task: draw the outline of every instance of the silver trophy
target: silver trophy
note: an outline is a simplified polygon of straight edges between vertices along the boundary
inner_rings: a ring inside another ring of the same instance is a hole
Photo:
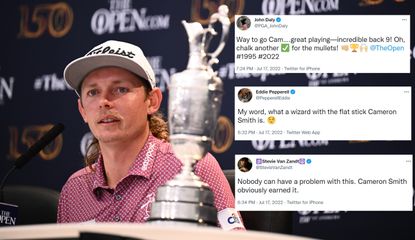
[[[182,21],[188,36],[190,52],[187,70],[172,75],[169,87],[169,101],[168,110],[170,141],[175,154],[183,163],[182,171],[173,179],[158,188],[155,201],[152,205],[149,221],[177,223],[188,223],[200,225],[208,225],[217,226],[217,211],[214,205],[214,196],[208,185],[200,180],[194,173],[194,167],[196,162],[204,157],[210,148],[221,104],[223,92],[223,82],[212,69],[211,65],[218,62],[217,57],[223,49],[229,33],[230,21],[228,17],[228,7],[222,4],[216,13],[211,16],[209,26],[204,29],[200,23],[195,22],[189,23]],[[212,25],[219,21],[222,25],[222,33],[219,45],[215,51],[208,53],[209,44],[213,36],[218,35]]]

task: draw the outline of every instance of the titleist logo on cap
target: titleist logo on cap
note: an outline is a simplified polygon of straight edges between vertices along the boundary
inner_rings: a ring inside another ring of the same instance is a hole
[[[101,46],[91,50],[88,54],[87,52],[86,56],[100,54],[115,54],[128,57],[130,58],[134,58],[135,55],[136,54],[131,51],[126,51],[120,48],[116,49],[109,47],[111,46],[107,46],[105,47]]]

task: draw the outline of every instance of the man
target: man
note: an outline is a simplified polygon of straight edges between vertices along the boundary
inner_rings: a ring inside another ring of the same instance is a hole
[[[238,167],[241,172],[248,172],[252,167],[252,163],[250,159],[246,157],[242,158],[238,161]]]
[[[95,138],[86,156],[86,167],[73,174],[62,188],[58,210],[58,222],[145,222],[150,214],[151,204],[154,200],[157,189],[181,171],[182,162],[174,156],[171,146],[166,141],[168,137],[166,124],[157,112],[163,99],[160,89],[156,87],[156,80],[152,69],[140,48],[128,43],[116,41],[108,41],[95,47],[84,56],[73,61],[65,68],[64,75],[66,81],[79,94],[78,107],[83,119],[89,126]],[[215,206],[218,211],[218,224],[225,229],[244,228],[241,221],[229,221],[230,217],[239,216],[234,207],[234,198],[229,185],[219,165],[212,155],[208,154],[195,166],[195,173],[212,188],[215,198]]]
[[[239,100],[244,103],[247,102],[249,102],[252,98],[252,93],[250,89],[246,88],[243,88],[239,90],[238,95]]]
[[[237,23],[238,28],[242,30],[247,30],[250,26],[250,19],[246,16],[242,16],[238,18]]]

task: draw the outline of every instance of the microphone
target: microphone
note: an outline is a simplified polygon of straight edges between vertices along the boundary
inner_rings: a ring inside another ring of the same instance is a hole
[[[53,140],[61,133],[62,133],[64,129],[64,125],[60,123],[58,123],[51,129],[40,139],[34,144],[23,154],[17,159],[16,160],[14,166],[18,169],[22,168],[28,161],[36,155]]]
[[[52,128],[34,144],[24,153],[18,158],[16,160],[13,166],[12,167],[6,174],[3,178],[0,184],[0,202],[4,201],[3,200],[3,189],[5,184],[8,177],[15,169],[19,169],[23,167],[28,161],[36,155],[45,147],[56,138],[59,134],[63,132],[64,128],[64,124],[58,123]]]

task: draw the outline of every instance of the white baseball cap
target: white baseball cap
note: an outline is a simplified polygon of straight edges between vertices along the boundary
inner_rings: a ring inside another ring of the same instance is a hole
[[[76,92],[79,95],[80,86],[86,75],[97,68],[114,66],[122,68],[136,74],[149,82],[152,89],[156,86],[156,79],[152,68],[140,48],[132,44],[124,42],[112,40],[109,40],[95,47],[84,56],[74,60],[66,66],[64,73],[64,77],[66,81]]]

